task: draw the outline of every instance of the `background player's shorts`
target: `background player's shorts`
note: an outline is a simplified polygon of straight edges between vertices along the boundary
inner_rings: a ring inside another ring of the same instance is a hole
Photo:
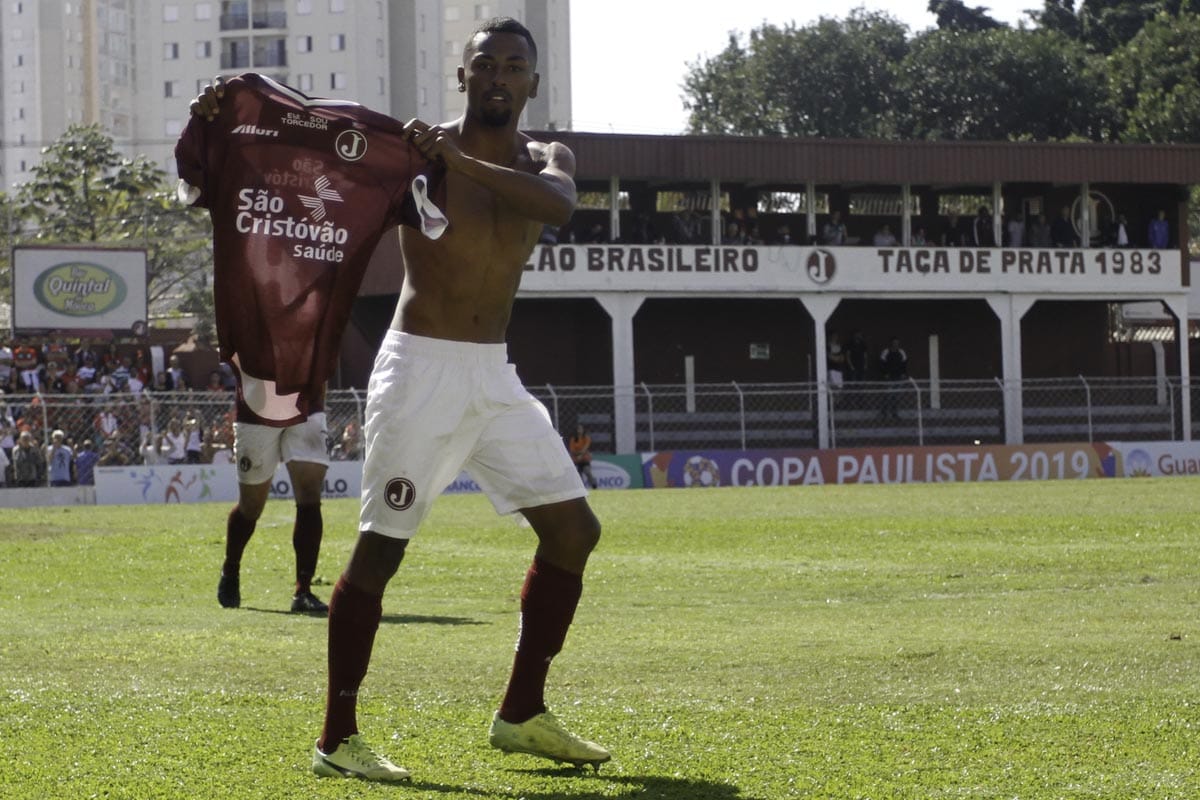
[[[272,478],[278,465],[292,461],[302,461],[328,465],[326,413],[318,412],[308,416],[306,421],[286,427],[279,427],[239,422],[234,422],[234,459],[237,466],[239,483],[251,485],[261,484]]]
[[[434,501],[464,468],[486,493],[499,514],[587,496],[572,461],[544,406],[523,387],[513,366],[508,363],[506,345],[469,343],[429,338],[389,331],[377,356],[369,384],[364,432],[366,449],[363,475],[360,529],[403,539],[413,536]]]

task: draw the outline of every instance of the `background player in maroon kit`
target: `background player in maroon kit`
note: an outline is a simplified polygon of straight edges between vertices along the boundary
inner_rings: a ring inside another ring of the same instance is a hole
[[[184,199],[209,209],[214,227],[214,294],[220,356],[235,367],[238,394],[233,455],[238,466],[239,500],[228,516],[225,554],[217,595],[223,607],[240,606],[240,561],[267,501],[277,464],[285,462],[297,504],[293,538],[296,561],[296,581],[291,610],[324,613],[329,608],[311,592],[323,531],[321,492],[328,463],[324,400],[326,379],[334,369],[342,335],[369,259],[383,233],[402,223],[419,226],[426,236],[439,236],[446,222],[424,193],[441,174],[410,144],[400,123],[349,101],[313,99],[259,75],[245,74],[226,83],[219,80],[192,103],[193,116],[175,149]]]

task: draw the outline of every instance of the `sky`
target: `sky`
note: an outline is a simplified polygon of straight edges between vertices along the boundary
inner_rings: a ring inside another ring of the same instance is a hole
[[[657,134],[683,133],[687,118],[681,99],[683,78],[689,63],[710,59],[725,48],[730,30],[746,34],[765,23],[807,25],[823,15],[842,19],[855,7],[888,12],[915,32],[935,26],[935,17],[926,11],[928,0],[870,0],[822,11],[822,4],[784,0],[570,0],[572,94],[573,128],[578,131]],[[1011,25],[1027,19],[1023,10],[1042,7],[1042,0],[966,0],[967,7],[985,6],[993,18]]]

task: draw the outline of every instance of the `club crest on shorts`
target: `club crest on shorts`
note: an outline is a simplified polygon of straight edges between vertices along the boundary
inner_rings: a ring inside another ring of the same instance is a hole
[[[406,478],[393,478],[386,484],[384,498],[387,505],[394,510],[401,511],[408,509],[415,500],[416,491],[413,483]]]
[[[244,456],[238,460],[238,467],[241,472],[249,472],[252,467],[252,462],[249,456]]]

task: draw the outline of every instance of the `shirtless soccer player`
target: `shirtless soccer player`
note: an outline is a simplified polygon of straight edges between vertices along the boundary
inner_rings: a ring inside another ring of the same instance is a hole
[[[376,360],[368,392],[360,533],[349,563],[331,595],[329,619],[329,679],[325,722],[312,759],[316,774],[386,781],[407,779],[409,772],[370,748],[359,735],[355,706],[381,616],[381,597],[432,502],[465,466],[501,513],[522,512],[539,542],[522,588],[520,633],[509,685],[488,732],[491,745],[503,751],[528,753],[563,762],[598,765],[611,757],[606,750],[567,731],[545,707],[543,692],[550,661],[561,649],[581,593],[582,573],[601,532],[575,468],[543,406],[524,390],[506,356],[505,334],[522,271],[544,225],[565,225],[576,202],[573,153],[559,143],[538,143],[517,130],[519,115],[538,88],[537,49],[527,29],[513,19],[487,21],[469,38],[458,74],[460,91],[466,94],[465,114],[437,127],[415,120],[405,126],[418,150],[446,166],[446,233],[435,241],[400,230],[405,274],[397,310]]]

